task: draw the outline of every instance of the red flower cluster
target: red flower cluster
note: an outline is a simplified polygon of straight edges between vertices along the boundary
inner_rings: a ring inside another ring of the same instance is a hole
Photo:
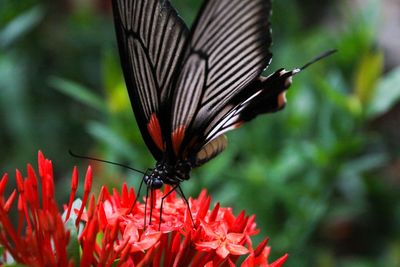
[[[65,206],[64,216],[59,212],[54,197],[54,184],[51,160],[46,159],[39,151],[39,179],[29,164],[25,180],[19,171],[16,172],[17,187],[8,198],[4,197],[4,191],[9,176],[4,175],[0,183],[0,243],[4,248],[0,263],[14,261],[31,266],[170,266],[236,266],[240,261],[242,266],[263,266],[280,267],[287,260],[287,254],[269,265],[267,260],[270,250],[265,240],[254,249],[250,237],[258,233],[255,222],[255,216],[248,217],[243,212],[234,217],[231,208],[221,208],[217,203],[213,209],[209,210],[211,200],[204,189],[197,199],[188,199],[193,219],[184,200],[178,198],[175,192],[171,192],[161,204],[162,197],[172,189],[166,186],[164,193],[160,191],[153,191],[148,205],[137,202],[133,188],[128,188],[124,183],[121,193],[114,189],[111,194],[104,186],[96,200],[90,193],[92,174],[91,167],[87,170],[82,201],[74,200],[78,182],[78,173],[76,167],[73,172],[69,205]],[[17,225],[13,223],[10,217],[13,204],[17,198]],[[159,215],[162,203],[162,216]]]
[[[4,248],[2,262],[1,263],[9,261],[10,254],[16,262],[25,264],[29,266],[67,266],[73,263],[68,260],[67,247],[70,239],[70,235],[65,226],[57,207],[54,197],[54,184],[52,166],[51,162],[43,157],[39,152],[39,168],[40,184],[32,166],[28,164],[27,169],[28,177],[24,179],[20,171],[16,170],[16,183],[17,187],[8,198],[4,198],[4,193],[8,180],[8,175],[4,174],[0,182],[0,243]],[[13,211],[12,206],[17,198],[17,212]],[[12,221],[9,216],[14,217],[15,213],[18,215],[17,222]]]

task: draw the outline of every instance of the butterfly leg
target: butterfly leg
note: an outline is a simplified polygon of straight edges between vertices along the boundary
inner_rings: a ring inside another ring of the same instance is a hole
[[[179,183],[175,185],[174,185],[171,190],[162,197],[161,202],[160,210],[159,221],[159,231],[160,231],[162,220],[162,213],[164,201],[167,197],[179,187]]]
[[[135,199],[131,206],[127,212],[127,214],[131,213],[133,211],[134,207],[136,204],[138,199],[139,199],[142,186],[144,182],[144,179],[142,179],[140,183],[139,188],[136,195]]]
[[[143,228],[145,231],[146,227],[146,220],[147,208],[147,204],[149,192],[149,187],[147,187],[146,192],[145,204],[144,211],[144,221]]]
[[[154,188],[151,188],[150,191],[150,210],[149,225],[152,225],[152,217],[153,209],[155,205],[156,202],[155,197],[156,197],[156,193]]]
[[[194,228],[196,228],[193,217],[190,207],[189,203],[179,184],[177,186],[178,191],[177,189],[178,194],[182,197],[186,204],[187,205],[191,220]]]

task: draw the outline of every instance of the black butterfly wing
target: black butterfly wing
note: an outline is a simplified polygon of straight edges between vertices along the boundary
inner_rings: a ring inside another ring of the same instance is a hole
[[[205,144],[202,150],[208,152],[207,155],[215,156],[215,153],[219,153],[226,144],[223,143],[219,140],[225,140],[220,137],[227,131],[238,128],[244,123],[249,121],[262,114],[276,112],[284,108],[286,104],[286,92],[289,88],[292,82],[292,78],[306,68],[318,61],[336,52],[335,48],[334,50],[329,50],[316,57],[301,67],[288,71],[284,69],[280,69],[267,77],[261,76],[254,80],[245,88],[236,94],[224,108],[218,112],[218,115],[202,130]],[[205,162],[207,158],[199,153],[196,160],[200,162]],[[214,154],[209,152],[214,151]]]
[[[117,37],[121,61],[126,84],[134,113],[144,140],[150,151],[157,160],[161,158],[165,149],[165,142],[162,129],[166,128],[162,124],[169,121],[169,117],[164,111],[167,102],[171,91],[171,82],[176,74],[177,66],[189,34],[188,30],[185,24],[178,16],[175,10],[167,0],[112,0],[113,10]]]
[[[208,143],[213,140],[217,139],[226,132],[240,127],[244,123],[250,121],[259,115],[267,113],[274,113],[284,108],[286,104],[286,93],[292,82],[292,77],[300,70],[288,71],[281,69],[266,77],[260,76],[251,83],[243,90],[234,96],[231,100],[218,114],[214,119],[203,131],[205,138],[204,142]]]
[[[195,152],[204,145],[205,134],[204,130],[221,112],[235,96],[256,78],[260,75],[270,61],[271,55],[268,49],[271,43],[269,20],[271,5],[270,0],[210,0],[205,2],[193,28],[189,46],[179,75],[177,79],[172,100],[171,116],[172,130],[171,134],[172,148],[176,155]]]

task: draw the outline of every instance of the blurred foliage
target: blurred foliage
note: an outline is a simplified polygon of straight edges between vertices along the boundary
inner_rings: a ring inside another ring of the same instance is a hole
[[[284,66],[288,69],[300,66],[321,52],[336,47],[338,53],[314,65],[296,77],[288,95],[289,102],[285,110],[276,114],[259,118],[240,129],[229,134],[230,146],[222,155],[194,172],[190,181],[183,184],[187,196],[195,195],[204,187],[210,191],[214,200],[230,205],[238,212],[242,209],[257,214],[259,226],[270,239],[274,258],[287,252],[291,255],[286,266],[400,266],[400,163],[398,121],[400,94],[400,68],[386,69],[383,49],[376,45],[381,1],[368,1],[358,10],[348,1],[296,1],[282,0],[274,2],[272,22],[274,44],[271,49],[274,54],[273,62],[266,73]],[[25,162],[33,162],[38,148],[54,160],[59,172],[70,175],[72,162],[85,167],[87,162],[69,157],[68,150],[116,161],[141,169],[153,167],[154,162],[142,140],[133,116],[120,69],[109,1],[92,0],[78,1],[1,0],[0,5],[0,160],[1,170],[12,172],[15,167],[22,167]],[[111,186],[126,181],[137,186],[141,175],[107,165],[94,163],[97,170],[97,183],[106,183]],[[201,0],[174,0],[174,4],[188,23],[192,22],[200,5]],[[60,198],[64,196],[62,190],[64,181],[59,181]]]

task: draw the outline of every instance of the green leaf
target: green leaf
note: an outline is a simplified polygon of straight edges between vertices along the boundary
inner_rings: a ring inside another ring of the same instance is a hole
[[[115,57],[115,51],[106,50],[103,54],[104,54],[102,62],[103,83],[105,88],[106,97],[106,101],[109,108],[111,112],[119,112],[127,110],[131,111],[131,108],[128,93],[126,89],[124,80],[121,71],[120,63],[117,57]]]
[[[77,217],[77,215],[73,212],[71,212],[69,218],[69,220],[72,220],[72,225],[66,223],[66,228],[69,230],[76,230],[75,224]],[[82,200],[79,198],[75,200],[74,200],[72,204],[71,210],[78,210],[81,208],[82,204]],[[62,215],[63,220],[65,221],[66,215],[67,215],[67,211],[64,211]]]
[[[0,48],[4,48],[8,47],[18,40],[21,37],[34,28],[43,19],[44,15],[44,11],[39,5],[23,13],[14,19],[0,31]]]
[[[331,102],[334,103],[336,107],[339,107],[344,110],[348,112],[351,112],[351,114],[356,115],[360,113],[359,103],[358,100],[341,91],[340,91],[331,84],[333,83],[329,83],[322,77],[320,77],[316,79],[316,81],[318,86],[317,89],[321,91],[323,96]]]
[[[59,91],[91,107],[100,111],[105,112],[106,110],[106,105],[102,99],[102,98],[93,93],[90,89],[71,81],[57,77],[50,77],[49,82],[50,86]]]
[[[70,218],[65,224],[66,228],[70,230],[70,238],[69,242],[67,246],[67,254],[69,259],[74,259],[74,262],[80,262],[80,248],[78,232],[75,226],[73,219]]]
[[[383,114],[393,107],[394,105],[400,101],[400,67],[398,67],[385,76],[380,80],[378,84],[374,95],[370,102],[368,107],[367,112],[368,117],[375,117],[379,116]]]
[[[382,51],[370,51],[364,55],[361,59],[355,74],[355,96],[359,99],[360,103],[364,106],[368,105],[375,92],[376,86],[382,73],[383,69],[383,62],[384,60]]]
[[[131,145],[124,138],[112,128],[106,125],[95,122],[90,122],[88,125],[88,132],[97,139],[101,141],[102,143],[107,144],[108,147],[111,147],[121,155],[127,158],[133,157],[131,156],[135,154],[135,152]]]
[[[74,262],[80,262],[80,253],[79,234],[78,230],[75,225],[75,224],[77,217],[75,213],[71,211],[70,218],[65,223],[65,225],[66,229],[70,231],[70,240],[67,246],[67,252],[69,259],[74,259]],[[80,209],[82,203],[81,199],[77,199],[73,202],[72,206],[72,210],[76,209]],[[62,216],[65,221],[66,212],[66,211],[65,211]],[[79,228],[83,229],[83,226]]]

